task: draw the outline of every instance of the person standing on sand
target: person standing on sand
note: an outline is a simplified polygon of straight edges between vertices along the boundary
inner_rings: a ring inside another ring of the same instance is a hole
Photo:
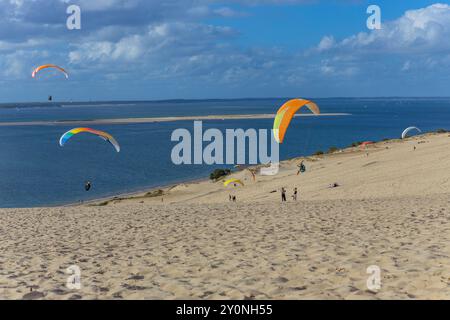
[[[292,197],[294,201],[297,201],[298,189],[296,188],[294,188],[294,193]]]
[[[255,172],[253,169],[249,169],[250,174],[251,173],[253,181],[255,182],[256,181],[256,177]]]
[[[286,202],[286,189],[283,187],[282,186],[281,191],[282,202]]]

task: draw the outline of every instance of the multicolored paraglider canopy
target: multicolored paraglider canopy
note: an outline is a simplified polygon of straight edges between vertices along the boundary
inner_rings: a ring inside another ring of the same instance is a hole
[[[309,108],[316,115],[320,114],[320,109],[315,103],[308,100],[302,99],[294,99],[285,103],[278,111],[275,118],[273,127],[275,140],[279,143],[283,143],[284,137],[292,119],[299,109],[305,106]]]
[[[224,182],[224,186],[227,187],[231,184],[233,184],[235,187],[237,184],[241,184],[239,185],[244,186],[244,184],[241,180],[237,179],[229,179]]]
[[[52,68],[56,69],[60,71],[65,74],[64,75],[68,80],[69,76],[66,70],[56,65],[52,64],[45,64],[47,65],[42,65],[36,68],[32,73],[32,77],[35,78],[38,72],[44,69]]]
[[[88,128],[75,128],[71,130],[62,135],[59,141],[60,147],[64,146],[67,141],[73,137],[73,136],[83,132],[93,134],[98,136],[104,140],[109,142],[112,146],[113,145],[117,152],[120,152],[120,146],[113,136],[105,132],[92,129]]]

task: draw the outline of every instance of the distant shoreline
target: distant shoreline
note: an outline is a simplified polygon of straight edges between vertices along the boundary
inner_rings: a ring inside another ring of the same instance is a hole
[[[132,100],[128,99],[106,100],[71,100],[67,101],[63,100],[59,101],[6,101],[0,102],[0,109],[5,108],[16,108],[18,104],[27,105],[34,105],[38,106],[47,105],[63,105],[92,104],[108,104],[139,103],[137,104],[146,103],[186,103],[209,102],[247,101],[257,101],[278,100],[282,100],[286,101],[291,99],[295,99],[295,97],[236,97],[234,98],[198,98],[158,99],[154,99]],[[399,100],[433,100],[450,99],[450,96],[334,96],[327,96],[323,97],[303,97],[309,100],[315,101],[322,100]]]
[[[124,118],[112,119],[97,119],[75,120],[38,121],[8,122],[0,122],[0,126],[51,126],[60,125],[58,126],[72,125],[76,126],[81,125],[87,125],[91,124],[98,125],[106,124],[109,125],[126,124],[149,123],[169,122],[186,121],[196,121],[203,120],[201,121],[216,120],[240,120],[263,119],[273,119],[275,114],[245,114],[243,115],[218,115],[196,116],[185,116],[163,117]],[[318,117],[335,116],[351,116],[351,113],[325,113],[320,115],[308,114],[299,114],[295,117],[313,117],[320,116]]]

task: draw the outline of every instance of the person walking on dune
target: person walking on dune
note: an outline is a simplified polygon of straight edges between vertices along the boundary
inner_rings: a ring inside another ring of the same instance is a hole
[[[292,196],[292,197],[294,201],[297,201],[298,189],[296,188],[294,188],[294,192]]]
[[[283,187],[282,186],[281,191],[282,202],[286,202],[286,189]]]

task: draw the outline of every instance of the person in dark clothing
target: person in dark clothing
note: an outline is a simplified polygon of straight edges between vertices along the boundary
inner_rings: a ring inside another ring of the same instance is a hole
[[[297,167],[299,168],[297,174],[298,176],[301,172],[302,173],[306,172],[306,168],[304,164],[304,161],[302,161]]]
[[[286,189],[283,187],[281,190],[281,192],[282,202],[286,202]]]
[[[85,184],[85,191],[89,191],[91,189],[91,185],[92,186],[90,181],[87,181]]]
[[[294,193],[292,197],[294,201],[297,201],[298,189],[296,188],[294,188]]]

